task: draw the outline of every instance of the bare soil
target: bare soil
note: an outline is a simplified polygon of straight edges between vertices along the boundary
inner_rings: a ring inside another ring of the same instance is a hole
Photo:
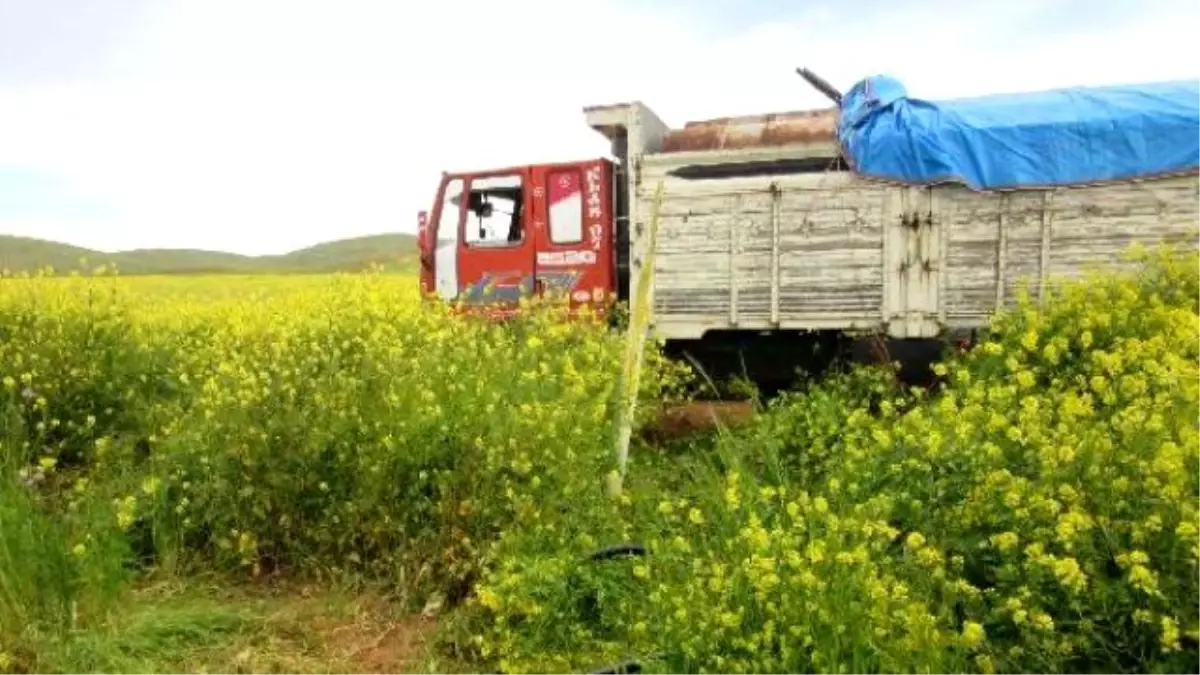
[[[654,445],[690,438],[722,428],[733,427],[752,420],[756,413],[753,403],[749,401],[697,401],[684,404],[665,406],[660,410],[655,420],[644,426],[640,433],[641,440]]]
[[[349,672],[364,673],[414,673],[423,672],[423,663],[426,656],[427,640],[435,626],[434,621],[420,616],[414,616],[395,622],[372,626],[352,623],[338,626],[324,634],[325,647],[341,663],[348,667]]]

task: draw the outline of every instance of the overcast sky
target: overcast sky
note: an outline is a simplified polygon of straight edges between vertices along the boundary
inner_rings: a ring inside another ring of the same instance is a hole
[[[674,126],[691,119],[822,106],[826,103],[794,74],[795,66],[809,66],[844,90],[863,76],[884,72],[901,79],[914,97],[937,98],[1081,84],[1100,84],[1197,77],[1194,43],[1200,17],[1197,0],[704,0],[551,2],[539,0],[376,0],[0,0],[0,233],[42,237],[105,250],[145,247],[204,248],[254,254],[282,252],[326,240],[375,233],[415,230],[417,210],[428,207],[440,172],[604,155],[608,146],[583,122],[582,106],[641,99]]]

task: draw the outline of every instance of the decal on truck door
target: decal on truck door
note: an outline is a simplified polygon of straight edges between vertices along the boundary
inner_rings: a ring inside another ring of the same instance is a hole
[[[603,203],[601,192],[601,184],[602,180],[601,169],[597,164],[588,169],[586,176],[587,192],[587,219],[589,223],[588,231],[589,235],[589,243],[594,251],[599,251],[602,245],[603,226],[599,221],[604,216]]]
[[[590,250],[571,250],[569,251],[542,251],[537,253],[537,264],[540,266],[561,266],[592,265],[596,263],[597,258],[595,252]]]
[[[519,270],[506,272],[486,272],[476,281],[464,287],[462,299],[465,304],[512,303],[518,302],[523,295],[529,295],[533,289],[533,277]]]
[[[582,275],[579,271],[570,270],[572,271],[538,273],[537,278],[543,285],[548,295],[552,295],[569,294],[575,287],[578,283]]]
[[[476,305],[494,303],[516,303],[524,296],[530,296],[533,292],[535,276],[516,271],[508,272],[485,272],[478,281],[467,285],[464,289],[462,299],[465,304]],[[536,280],[542,284],[548,295],[569,294],[577,286],[582,274],[577,271],[537,273]]]

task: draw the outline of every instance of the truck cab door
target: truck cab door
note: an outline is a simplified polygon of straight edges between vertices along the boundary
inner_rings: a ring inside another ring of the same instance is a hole
[[[536,252],[534,267],[536,277],[545,294],[561,294],[569,297],[571,306],[590,305],[600,308],[615,298],[615,273],[612,208],[612,164],[605,160],[599,159],[585,162],[539,166],[532,169],[532,209],[535,218],[534,237]]]
[[[434,267],[434,285],[438,296],[444,300],[458,300],[469,307],[515,305],[522,295],[528,295],[534,291],[534,242],[529,230],[528,201],[528,170],[513,169],[483,174],[448,175],[443,180],[436,217],[436,244]]]

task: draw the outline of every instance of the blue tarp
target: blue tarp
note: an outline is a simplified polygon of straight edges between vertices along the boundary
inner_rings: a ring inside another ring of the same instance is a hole
[[[1078,88],[930,102],[909,97],[902,84],[891,77],[877,76],[858,82],[843,98],[838,134],[845,157],[853,170],[870,177],[916,184],[955,181],[979,190],[1093,183],[1192,171],[1200,169],[1200,80],[1103,87]]]

